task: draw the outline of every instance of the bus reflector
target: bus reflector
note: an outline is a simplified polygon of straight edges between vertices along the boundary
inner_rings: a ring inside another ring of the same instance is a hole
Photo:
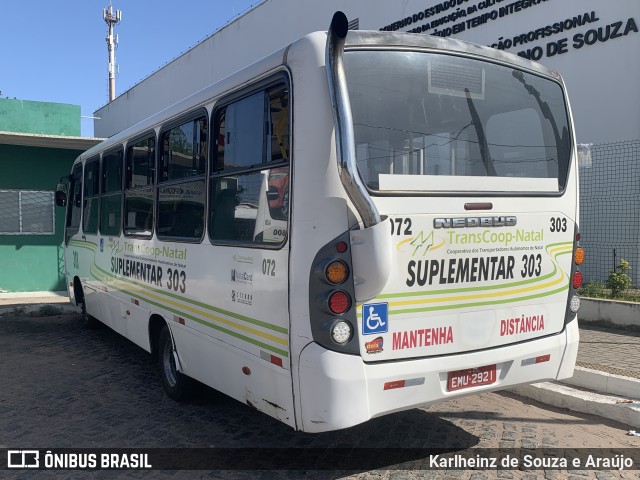
[[[585,256],[585,252],[583,248],[582,247],[578,247],[575,252],[574,259],[576,265],[580,265],[584,262]]]
[[[283,363],[281,358],[277,357],[278,356],[271,355],[270,360],[271,363],[277,366],[282,367],[283,367]]]
[[[383,389],[386,390],[401,388],[405,387],[405,381],[403,380],[400,380],[396,381],[386,382]]]
[[[344,253],[347,251],[348,247],[347,243],[343,241],[341,241],[336,244],[336,249],[338,253]]]
[[[550,354],[546,354],[546,355],[536,357],[535,362],[537,364],[546,362],[550,360]]]
[[[574,289],[576,289],[580,288],[583,282],[583,276],[580,271],[576,271],[573,276],[572,285]]]
[[[328,304],[330,311],[335,314],[341,314],[347,311],[350,307],[350,297],[346,292],[342,291],[334,291],[329,297]]]
[[[416,378],[409,379],[392,381],[384,383],[383,390],[388,390],[407,387],[413,386],[424,385],[425,379],[424,377],[420,377]]]
[[[327,267],[325,271],[325,275],[328,281],[333,284],[339,284],[344,282],[348,276],[347,267],[343,262],[339,261],[332,261]]]

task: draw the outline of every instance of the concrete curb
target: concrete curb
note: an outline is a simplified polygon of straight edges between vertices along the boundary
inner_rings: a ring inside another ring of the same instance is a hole
[[[562,381],[562,383],[581,388],[589,389],[599,393],[630,398],[636,398],[640,397],[640,379],[631,378],[599,371],[582,367],[576,367],[573,377]]]
[[[568,409],[573,411],[595,415],[619,422],[625,425],[636,429],[640,428],[640,400],[636,398],[640,392],[640,381],[638,380],[579,367],[576,367],[576,373],[573,378],[558,382],[544,382],[528,385],[522,385],[509,389],[515,394],[530,398],[549,405]]]

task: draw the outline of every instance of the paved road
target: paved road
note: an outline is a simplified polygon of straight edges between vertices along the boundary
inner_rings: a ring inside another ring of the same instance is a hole
[[[626,436],[627,427],[594,417],[547,407],[511,394],[482,394],[384,417],[343,431],[314,435],[297,432],[241,403],[208,389],[193,401],[181,404],[173,402],[164,395],[156,369],[148,354],[107,328],[88,330],[81,328],[78,315],[64,315],[56,317],[0,317],[0,448],[175,448],[186,447],[267,448],[312,448],[320,451],[337,447],[405,450],[429,448],[590,448],[640,448],[640,437]],[[276,478],[399,480],[422,478],[488,479],[493,478],[533,479],[640,478],[640,471],[594,470],[543,471],[463,471],[459,470],[437,471],[418,470],[427,463],[420,459],[404,464],[410,470],[391,468],[392,464],[408,461],[401,452],[396,460],[378,470],[279,472],[216,471],[158,471],[133,473],[133,478]],[[23,478],[85,478],[120,478],[122,472],[0,472],[0,477]]]

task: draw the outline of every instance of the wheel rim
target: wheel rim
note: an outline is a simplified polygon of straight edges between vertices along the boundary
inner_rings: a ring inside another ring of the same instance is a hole
[[[174,356],[173,358],[172,344],[170,340],[165,342],[163,354],[163,369],[165,377],[169,385],[173,388],[177,383],[177,374]]]

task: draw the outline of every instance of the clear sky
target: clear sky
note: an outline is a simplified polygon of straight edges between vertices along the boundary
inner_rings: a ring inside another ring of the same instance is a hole
[[[39,0],[0,0],[0,90],[2,98],[80,104],[82,116],[92,116],[94,111],[108,102],[108,73],[107,26],[102,17],[103,8],[109,7],[109,0],[61,0],[57,2],[47,2]],[[120,70],[116,77],[116,95],[120,95],[150,74],[187,50],[253,5],[258,4],[262,0],[112,0],[113,7],[122,11],[122,21],[114,28],[120,39],[115,58]],[[93,136],[93,120],[82,118],[81,123],[82,136]]]

